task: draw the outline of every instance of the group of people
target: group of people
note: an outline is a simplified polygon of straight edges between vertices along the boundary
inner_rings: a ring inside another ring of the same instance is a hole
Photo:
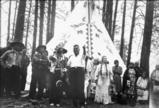
[[[48,58],[48,53],[46,49],[46,46],[42,45],[41,45],[37,47],[36,51],[33,56],[32,61],[32,77],[31,81],[29,94],[29,98],[34,99],[40,99],[44,97],[44,88],[46,93],[49,100],[49,102],[51,106],[60,106],[60,102],[63,97],[64,96],[68,96],[66,97],[71,98],[74,106],[84,106],[85,99],[84,94],[85,69],[84,68],[85,64],[84,63],[85,59],[85,55],[84,54],[80,54],[80,50],[79,45],[74,45],[73,49],[74,53],[74,55],[73,55],[68,58],[63,55],[68,51],[60,46],[56,47],[54,52],[52,53],[54,54],[49,57]],[[38,91],[35,89],[38,88]]]
[[[148,76],[145,71],[141,70],[137,63],[130,63],[123,75],[123,70],[121,66],[119,66],[119,61],[117,60],[114,61],[114,66],[110,67],[106,56],[101,56],[101,58],[94,58],[88,57],[86,53],[85,48],[81,49],[79,45],[73,45],[73,55],[69,56],[70,57],[65,57],[65,53],[68,51],[61,46],[59,44],[55,49],[52,55],[48,57],[48,53],[45,45],[39,45],[33,55],[31,59],[32,67],[32,73],[29,94],[28,98],[35,99],[41,99],[45,96],[49,98],[49,102],[51,106],[55,105],[60,107],[60,102],[64,95],[68,98],[72,98],[73,106],[77,107],[79,106],[83,107],[86,103],[93,102],[104,104],[108,104],[117,103],[135,105],[137,100],[143,103],[148,100]],[[15,94],[16,98],[20,96],[20,91],[24,90],[25,84],[26,82],[27,68],[30,62],[29,58],[26,54],[26,48],[20,50],[16,47],[10,47],[0,56],[1,64],[1,77],[0,82],[1,80],[0,89],[1,95],[6,94],[7,96]]]
[[[123,74],[123,70],[121,66],[119,66],[119,61],[117,60],[114,61],[114,65],[111,69],[108,64],[109,63],[106,58],[106,56],[102,56],[102,61],[98,60],[93,60],[93,67],[91,73],[95,75],[90,75],[91,77],[89,81],[88,87],[89,91],[87,94],[88,94],[88,98],[98,103],[107,104],[117,103],[122,104],[128,104],[133,106],[137,104],[136,103],[137,101],[142,104],[147,103],[149,98],[148,79],[149,77],[147,73],[140,68],[138,63],[130,63],[124,73]]]
[[[140,68],[138,63],[130,63],[127,68],[125,72],[124,71],[123,80],[123,84],[122,93],[126,94],[127,103],[131,105],[135,105],[137,101],[142,104],[144,103],[148,103],[149,97],[149,76],[148,72],[145,71],[141,68]]]

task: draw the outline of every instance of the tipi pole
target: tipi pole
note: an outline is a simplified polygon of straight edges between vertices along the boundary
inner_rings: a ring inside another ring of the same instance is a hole
[[[87,2],[88,6],[88,22],[87,26],[88,32],[88,42],[87,46],[88,48],[88,52],[87,52],[89,57],[92,57],[92,53],[90,52],[92,52],[91,45],[91,3],[90,5],[91,1],[92,0],[88,0]]]
[[[87,56],[91,57],[91,50],[90,50],[90,0],[86,1],[88,10],[87,11],[88,12],[88,22],[87,22],[87,43],[86,44],[87,44]],[[87,69],[86,68],[87,67],[87,60],[89,59],[87,57],[85,58],[85,73],[87,73]],[[88,97],[87,96],[88,94],[87,94],[87,89],[85,94],[85,106],[87,104],[87,99]],[[86,51],[85,49],[83,50]],[[85,48],[85,47],[84,47]],[[85,52],[86,53],[86,52]],[[86,85],[85,85],[86,86]]]

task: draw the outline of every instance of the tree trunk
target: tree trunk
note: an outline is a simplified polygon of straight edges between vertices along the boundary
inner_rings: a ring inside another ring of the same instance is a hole
[[[106,24],[107,25],[105,25],[112,40],[111,32],[112,26],[112,19],[113,5],[113,0],[107,0],[107,5],[106,9],[107,7],[106,12],[106,22],[105,20]]]
[[[15,10],[13,23],[12,35],[12,39],[13,39],[15,32],[15,28],[16,18],[17,12],[18,0],[16,0],[16,4],[15,8],[14,12]]]
[[[39,34],[39,45],[42,45],[43,43],[43,28],[44,16],[45,2],[44,0],[40,0],[40,27],[39,31],[40,29]]]
[[[30,24],[30,17],[32,5],[32,0],[30,0],[30,4],[28,16],[27,21],[27,27],[26,36],[25,45],[27,49],[28,37],[29,30]]]
[[[8,46],[8,42],[10,38],[10,21],[11,17],[10,19],[11,13],[11,2],[12,4],[11,0],[9,2],[9,7],[8,20],[8,29],[7,40],[7,44]]]
[[[37,33],[37,29],[38,15],[38,0],[35,0],[35,14],[34,23],[34,27],[33,38],[32,51],[32,55],[31,58],[33,55],[36,47]]]
[[[71,12],[74,8],[75,4],[75,0],[71,0]]]
[[[56,7],[56,0],[54,0],[52,3],[52,9],[51,22],[51,29],[52,33],[51,31],[51,37],[54,37],[54,31],[55,21]]]
[[[126,8],[126,0],[124,0],[124,5],[123,16],[122,25],[122,29],[121,40],[120,51],[120,55],[123,60],[124,58],[123,59],[124,46],[124,36],[125,26],[125,22]]]
[[[106,7],[106,0],[103,0],[103,6],[102,19],[103,23],[105,24],[106,19],[105,19]]]
[[[15,41],[22,42],[23,36],[24,26],[25,12],[26,4],[26,0],[20,0],[18,12],[16,24],[15,35],[14,39]]]
[[[48,11],[47,15],[48,13],[47,22],[47,26],[46,39],[46,45],[52,37],[51,38],[51,34],[50,31],[51,33],[50,29],[50,25],[51,13],[51,0],[48,0]]]
[[[153,24],[153,20],[154,4],[154,0],[147,0],[146,7],[145,23],[144,28],[144,32],[143,41],[141,54],[140,65],[142,69],[146,72],[147,72],[148,75],[149,71],[149,58],[150,54],[151,42],[152,32]]]
[[[137,4],[137,0],[135,0],[134,3],[133,15],[131,27],[130,35],[129,44],[128,55],[127,62],[127,66],[128,66],[131,60],[131,54],[132,46],[133,36],[134,30],[135,20],[136,12]]]
[[[112,36],[110,37],[112,37],[112,41],[114,41],[114,37],[116,24],[117,11],[118,7],[118,1],[120,0],[116,0],[115,9],[114,15],[113,24]]]

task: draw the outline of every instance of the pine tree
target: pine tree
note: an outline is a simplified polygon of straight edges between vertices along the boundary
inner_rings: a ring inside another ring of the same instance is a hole
[[[47,16],[48,14],[47,19],[47,26],[46,39],[46,45],[52,37],[50,31],[51,33],[50,29],[50,25],[51,17],[51,0],[48,0],[48,11]]]
[[[118,7],[118,1],[120,0],[116,0],[115,9],[113,22],[112,34],[111,38],[112,36],[112,41],[114,41],[114,37],[116,24],[117,11]]]
[[[30,17],[32,5],[32,0],[30,0],[30,5],[27,19],[27,29],[26,34],[25,45],[27,49],[28,37],[30,24]]]
[[[42,45],[43,43],[43,29],[44,17],[44,13],[45,5],[45,1],[44,0],[40,0],[40,27],[39,31],[40,29],[39,34],[39,45]]]
[[[11,0],[9,2],[9,7],[8,20],[8,28],[7,41],[8,42],[10,38],[10,26],[11,14],[11,8],[12,4]],[[8,44],[8,43],[7,42],[7,44]]]
[[[33,38],[32,51],[32,57],[33,55],[36,47],[37,35],[37,25],[38,21],[37,23],[38,19],[38,0],[35,0],[35,14],[34,23],[34,27]]]
[[[145,23],[144,28],[143,42],[142,46],[141,57],[140,62],[140,66],[145,72],[149,73],[149,59],[150,55],[151,41],[152,34],[153,24],[153,20],[154,4],[154,0],[147,0],[146,7]]]
[[[25,14],[26,4],[26,0],[20,0],[18,11],[17,19],[16,24],[15,34],[14,41],[22,42],[23,37],[24,25]]]
[[[125,22],[126,10],[126,0],[124,0],[124,7],[123,14],[122,25],[122,29],[121,40],[120,51],[120,55],[123,60],[124,47],[124,42],[125,44],[124,39],[125,26]]]

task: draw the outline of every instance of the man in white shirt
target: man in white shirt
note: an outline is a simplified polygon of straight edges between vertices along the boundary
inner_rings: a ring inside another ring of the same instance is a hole
[[[71,97],[73,101],[73,105],[76,107],[78,107],[80,104],[81,108],[84,104],[84,80],[85,68],[84,70],[85,64],[85,49],[83,54],[80,54],[80,50],[79,45],[74,45],[73,49],[74,53],[74,55],[70,56],[70,57],[67,64],[69,67],[69,72],[70,72],[69,76],[71,91],[72,97]]]

